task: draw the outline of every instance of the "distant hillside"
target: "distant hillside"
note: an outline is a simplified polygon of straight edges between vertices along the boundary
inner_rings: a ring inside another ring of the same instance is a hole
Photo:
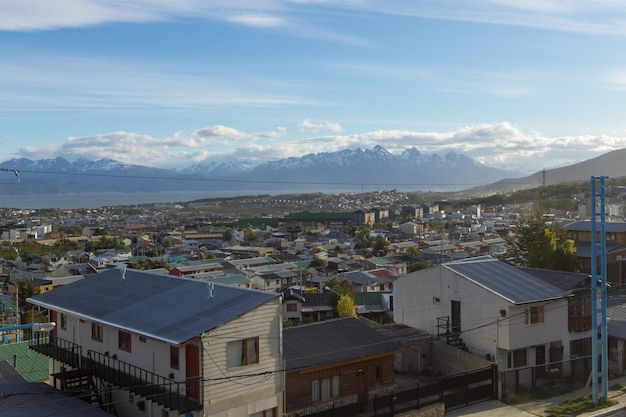
[[[504,179],[485,186],[474,187],[466,190],[461,194],[472,195],[486,195],[532,188],[543,186],[544,176],[545,173],[545,185],[552,185],[575,181],[590,181],[591,176],[606,176],[613,178],[626,177],[626,149],[621,149],[581,162],[559,168],[541,171],[525,177]]]

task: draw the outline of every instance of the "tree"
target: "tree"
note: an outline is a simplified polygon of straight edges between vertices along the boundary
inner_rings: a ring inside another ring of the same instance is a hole
[[[534,268],[561,270],[571,272],[576,271],[578,262],[577,263],[576,253],[573,240],[565,240],[562,245],[558,245],[556,232],[545,229],[544,234],[540,240],[530,243],[528,250],[528,266]]]
[[[390,242],[382,236],[378,235],[376,238],[373,246],[374,254],[378,255],[382,254],[383,255],[386,253],[387,249],[390,244]]]
[[[356,308],[352,296],[348,294],[344,294],[338,299],[337,306],[338,317],[349,317],[351,316],[357,318]]]
[[[24,310],[28,308],[32,308],[31,304],[26,302],[26,299],[34,296],[39,294],[40,290],[33,285],[27,278],[24,278],[16,280],[17,287],[19,307],[20,311]]]
[[[506,253],[503,258],[506,262],[519,266],[526,266],[545,269],[553,269],[567,271],[576,271],[578,264],[575,252],[574,242],[567,238],[566,231],[557,224],[547,222],[542,212],[536,210],[515,224],[515,237],[508,239]]]

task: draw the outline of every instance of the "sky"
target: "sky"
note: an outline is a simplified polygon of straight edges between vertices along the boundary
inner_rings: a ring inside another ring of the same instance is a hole
[[[129,163],[165,168],[181,168],[200,163],[245,161],[255,163],[314,153],[380,146],[397,155],[411,146],[426,154],[456,152],[493,167],[534,171],[566,165],[626,147],[626,2],[619,0],[239,0],[220,1],[202,0],[0,0],[0,162],[13,158],[46,159],[60,156],[69,160],[110,158]]]

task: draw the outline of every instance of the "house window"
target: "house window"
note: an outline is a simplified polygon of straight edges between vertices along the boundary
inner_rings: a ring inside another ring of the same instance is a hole
[[[95,323],[92,322],[91,327],[92,340],[100,342],[104,341],[103,340],[103,327],[101,324]]]
[[[257,337],[227,343],[227,354],[228,368],[232,367],[243,366],[258,363],[259,361],[259,354],[258,356],[259,348],[259,338]]]
[[[312,381],[312,402],[323,401],[327,401],[333,398],[339,397],[341,392],[340,385],[340,376],[336,375],[331,378],[325,378],[318,380]]]
[[[62,313],[60,315],[60,326],[62,330],[66,330],[67,328],[67,318],[66,314]]]
[[[318,380],[313,380],[312,383],[312,402],[315,402],[320,401],[320,381]]]
[[[146,337],[142,336],[138,336],[140,337],[138,338],[141,343],[146,343],[147,341]]]
[[[570,342],[570,354],[573,358],[586,357],[591,355],[592,347],[592,343],[591,336],[587,338],[574,340]]]
[[[536,306],[525,309],[524,316],[524,324],[536,324],[544,322],[544,306]]]
[[[297,304],[295,303],[287,303],[287,311],[290,312],[296,312],[297,310]]]
[[[170,367],[173,369],[179,369],[179,348],[174,346],[170,346]]]
[[[121,331],[118,331],[118,348],[123,351],[125,351],[131,353],[132,351],[132,337],[130,333],[123,331],[119,330]]]
[[[508,368],[515,368],[527,366],[527,353],[526,349],[516,350],[508,353],[507,358],[507,362]]]

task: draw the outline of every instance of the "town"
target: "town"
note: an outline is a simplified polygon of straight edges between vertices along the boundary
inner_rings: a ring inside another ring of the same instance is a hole
[[[3,325],[0,351],[29,382],[47,380],[52,391],[73,395],[89,406],[81,415],[155,416],[266,416],[392,415],[412,409],[433,415],[488,399],[512,401],[524,391],[575,387],[586,382],[591,369],[592,347],[591,277],[593,240],[589,198],[572,194],[573,210],[538,211],[532,204],[490,205],[454,203],[385,190],[363,194],[264,196],[70,210],[3,210],[1,233],[4,288],[1,296]],[[606,222],[606,279],[610,284],[609,371],[621,375],[626,368],[626,315],[618,313],[626,303],[620,291],[625,281],[626,222],[620,219],[621,205],[607,205],[615,221]],[[519,247],[522,241],[547,239],[546,245]],[[534,253],[546,253],[551,246],[558,264]]]

